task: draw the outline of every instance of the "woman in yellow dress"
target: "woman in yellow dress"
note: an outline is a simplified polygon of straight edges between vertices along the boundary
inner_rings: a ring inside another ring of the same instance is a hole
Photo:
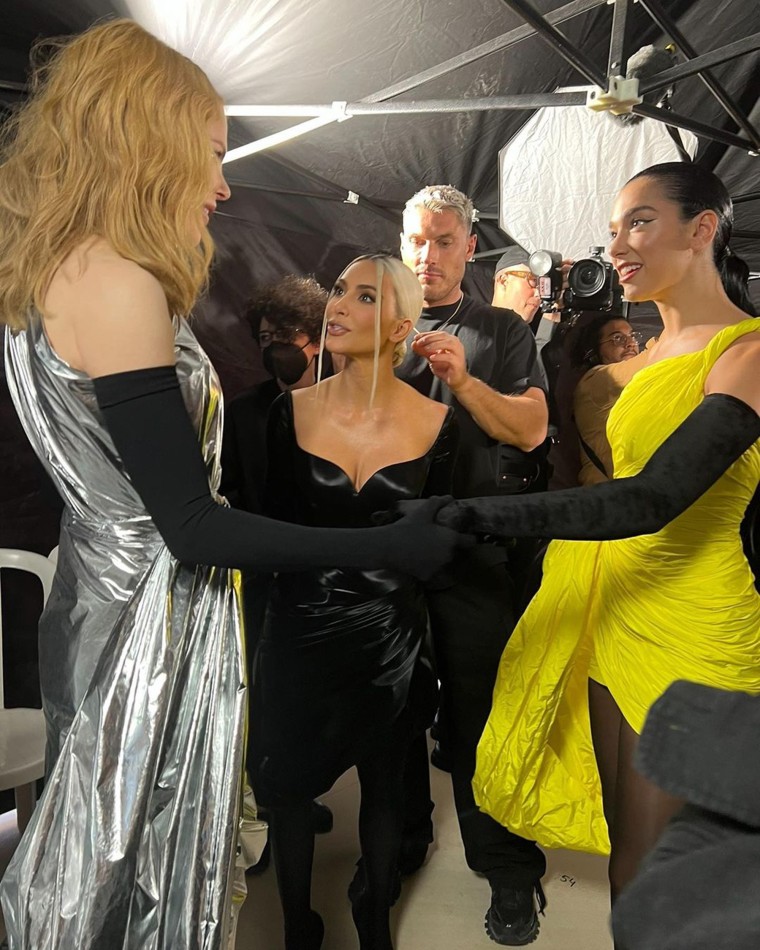
[[[631,877],[680,803],[637,774],[632,763],[647,710],[674,680],[681,679],[760,694],[760,600],[740,540],[740,524],[760,478],[760,320],[748,319],[747,267],[728,250],[733,214],[727,190],[715,176],[695,165],[672,163],[647,168],[624,186],[613,209],[609,252],[629,301],[655,300],[665,327],[647,362],[627,386],[608,419],[608,436],[613,449],[614,479],[602,485],[535,496],[460,500],[439,511],[439,522],[495,535],[555,537],[546,555],[543,584],[515,630],[503,656],[489,720],[480,743],[474,789],[479,806],[513,831],[543,844],[611,854],[610,881],[613,898]]]

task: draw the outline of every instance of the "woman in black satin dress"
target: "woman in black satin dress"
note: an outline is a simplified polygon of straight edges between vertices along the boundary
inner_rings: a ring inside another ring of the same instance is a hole
[[[364,879],[354,896],[353,914],[363,950],[391,949],[389,911],[403,821],[402,775],[408,742],[432,719],[434,698],[416,662],[427,619],[419,583],[393,571],[323,570],[277,577],[269,603],[263,636],[254,665],[253,770],[257,799],[271,810],[273,850],[283,908],[287,950],[310,950],[321,946],[324,925],[309,903],[314,842],[310,803],[352,765],[358,769],[362,795],[359,824]],[[326,307],[324,335],[327,350],[345,358],[345,370],[316,386],[279,397],[270,416],[267,514],[304,525],[360,527],[372,524],[372,515],[396,501],[449,492],[457,439],[451,410],[417,393],[394,376],[393,367],[402,360],[406,340],[423,307],[419,281],[398,259],[375,254],[352,261],[335,284]]]

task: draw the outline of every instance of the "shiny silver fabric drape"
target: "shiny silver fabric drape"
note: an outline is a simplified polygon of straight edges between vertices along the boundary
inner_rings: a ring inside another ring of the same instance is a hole
[[[237,572],[212,567],[180,565],[169,553],[123,469],[98,410],[90,379],[61,361],[49,345],[39,317],[33,316],[26,332],[6,332],[6,368],[11,393],[26,433],[65,501],[56,580],[40,625],[40,673],[48,736],[48,783],[0,888],[11,950],[213,950],[226,946],[243,763],[246,694]],[[198,434],[213,494],[219,486],[222,403],[216,375],[185,321],[175,323],[177,370],[186,404]]]

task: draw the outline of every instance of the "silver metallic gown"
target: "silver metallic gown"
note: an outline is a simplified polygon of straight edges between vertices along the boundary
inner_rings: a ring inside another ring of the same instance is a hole
[[[48,738],[48,782],[0,888],[11,950],[210,950],[225,947],[230,929],[230,904],[243,764],[246,692],[236,571],[179,564],[168,551],[122,466],[100,414],[89,377],[65,364],[50,347],[38,316],[25,331],[6,333],[6,368],[11,393],[26,433],[65,501],[57,574],[40,626],[40,675]],[[184,320],[177,320],[175,349],[181,389],[206,462],[211,493],[219,487],[222,415],[220,388],[212,367]]]

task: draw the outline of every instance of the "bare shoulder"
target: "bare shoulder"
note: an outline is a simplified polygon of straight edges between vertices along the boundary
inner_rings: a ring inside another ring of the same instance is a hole
[[[448,406],[438,402],[420,393],[412,387],[405,383],[400,383],[403,387],[403,395],[405,406],[405,411],[417,418],[422,426],[433,428],[437,431],[441,426],[448,412]]]
[[[332,390],[334,377],[331,377],[317,384],[290,390],[290,395],[294,409],[294,412],[305,413],[317,411],[324,407],[324,401],[328,396]]]
[[[70,311],[75,314],[86,312],[133,310],[140,310],[147,304],[161,304],[166,311],[166,300],[159,281],[140,265],[121,256],[105,240],[87,241],[73,250],[63,262],[52,278],[46,301],[46,311],[53,317]]]
[[[106,374],[173,363],[173,331],[165,295],[159,281],[141,266],[120,256],[105,241],[90,241],[75,249],[65,260],[52,278],[44,305],[46,330],[55,349],[73,365],[94,377]]]
[[[758,320],[757,332],[749,332],[734,341],[716,361],[707,378],[705,388],[706,394],[715,393],[724,393],[735,396],[754,408],[760,414],[760,320]]]
[[[308,410],[314,402],[314,393],[310,391],[316,387],[306,387],[301,389],[290,390],[290,396],[295,413],[297,406],[299,412]]]
[[[313,431],[318,427],[324,416],[325,408],[325,402],[331,388],[331,378],[320,382],[318,386],[314,385],[290,391],[294,423],[300,431]]]

